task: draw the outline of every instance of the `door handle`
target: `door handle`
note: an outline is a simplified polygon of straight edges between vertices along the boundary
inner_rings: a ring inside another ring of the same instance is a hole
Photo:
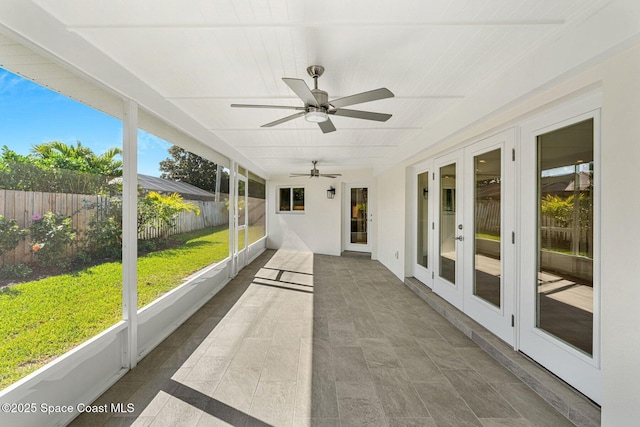
[[[463,241],[463,236],[461,235],[454,238],[456,240]]]

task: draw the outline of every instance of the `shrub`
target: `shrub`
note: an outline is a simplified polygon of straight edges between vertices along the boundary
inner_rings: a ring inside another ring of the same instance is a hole
[[[21,230],[18,225],[16,219],[8,219],[1,215],[0,216],[0,256],[16,248],[21,240],[26,236],[26,230]]]
[[[175,220],[181,211],[194,212],[197,216],[201,213],[199,207],[189,202],[185,202],[179,194],[175,193],[168,195],[163,195],[152,191],[148,194],[138,200],[138,232],[144,231],[145,227],[150,227],[162,231],[163,238],[167,236],[169,230],[175,227]]]
[[[144,240],[138,239],[138,255],[140,255],[156,251],[163,246],[166,242],[160,239],[150,239]]]
[[[43,266],[65,268],[70,265],[70,259],[66,254],[67,247],[73,243],[75,238],[76,234],[71,225],[71,217],[50,212],[47,212],[44,216],[34,215],[30,231],[32,246],[32,250],[39,264]]]
[[[0,279],[23,279],[27,277],[32,273],[32,269],[25,264],[17,264],[15,265],[6,265],[0,268]]]
[[[122,254],[122,200],[118,197],[112,197],[96,203],[85,204],[84,209],[95,209],[83,238],[84,250],[93,258],[120,258]],[[199,215],[200,211],[198,206],[184,201],[179,194],[163,195],[156,192],[151,192],[146,195],[138,198],[137,207],[137,230],[139,235],[148,227],[162,232],[162,238],[147,240],[139,240],[138,245],[139,253],[151,252],[166,245],[166,240],[169,230],[175,227],[175,220],[180,211],[189,211]]]
[[[587,227],[590,223],[591,200],[589,199],[588,195],[584,193],[580,193],[577,199],[572,195],[564,198],[560,196],[548,194],[541,200],[541,213],[546,216],[554,220],[556,226],[563,227]],[[578,223],[574,224],[575,221],[574,214],[576,207],[578,210]]]
[[[97,210],[91,216],[83,240],[85,249],[92,257],[121,259],[122,253],[122,200],[117,197],[112,197],[96,203],[85,204],[84,208]]]

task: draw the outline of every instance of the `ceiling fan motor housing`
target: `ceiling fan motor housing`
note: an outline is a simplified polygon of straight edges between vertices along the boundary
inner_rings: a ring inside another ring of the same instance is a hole
[[[317,106],[320,107],[324,107],[328,106],[329,101],[328,100],[328,93],[325,91],[318,89],[312,89],[311,91],[317,101]]]

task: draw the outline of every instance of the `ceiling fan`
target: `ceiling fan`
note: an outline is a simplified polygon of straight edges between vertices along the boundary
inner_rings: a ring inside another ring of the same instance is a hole
[[[317,65],[313,65],[307,68],[307,72],[314,80],[314,89],[310,90],[303,79],[287,78],[282,79],[296,94],[304,103],[304,107],[269,105],[239,104],[231,104],[231,107],[246,108],[268,108],[298,110],[297,113],[263,125],[260,127],[272,127],[303,116],[307,121],[317,123],[324,134],[337,130],[328,116],[331,115],[384,122],[393,115],[380,113],[341,108],[346,106],[393,97],[394,95],[391,91],[385,88],[381,88],[329,101],[328,92],[318,89],[318,78],[324,73],[324,67]]]
[[[311,178],[316,177],[316,178],[320,177],[335,178],[339,176],[341,176],[341,174],[320,174],[320,172],[317,168],[316,165],[318,161],[314,160],[313,162],[312,160],[313,165],[313,169],[311,169],[309,174],[301,174],[297,173],[295,174],[291,174],[290,177],[307,177]]]

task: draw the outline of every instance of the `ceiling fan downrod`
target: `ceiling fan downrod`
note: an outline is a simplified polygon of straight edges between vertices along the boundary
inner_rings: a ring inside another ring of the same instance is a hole
[[[307,73],[313,78],[314,82],[314,89],[318,90],[318,79],[324,72],[324,67],[319,65],[313,65],[308,67],[307,68]]]

